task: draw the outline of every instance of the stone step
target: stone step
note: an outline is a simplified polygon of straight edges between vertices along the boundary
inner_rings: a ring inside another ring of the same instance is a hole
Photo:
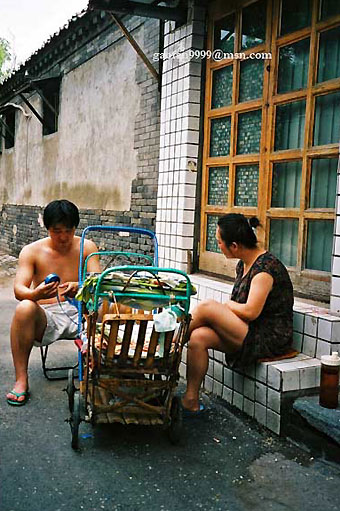
[[[297,398],[293,404],[293,409],[302,417],[306,420],[308,424],[316,430],[330,438],[340,446],[340,406],[336,409],[329,409],[319,406],[319,395]]]

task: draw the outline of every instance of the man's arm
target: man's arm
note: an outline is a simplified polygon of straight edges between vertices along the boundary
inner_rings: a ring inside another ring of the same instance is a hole
[[[87,268],[87,272],[97,272],[97,273],[102,271],[100,265],[99,256],[95,255],[88,260]],[[95,252],[98,252],[98,248],[94,242],[90,240],[86,240],[85,242],[84,249],[84,260],[85,260],[87,256]]]
[[[238,303],[231,300],[226,304],[230,310],[234,312],[239,318],[247,322],[255,320],[262,312],[264,305],[273,285],[273,277],[267,273],[261,272],[254,276],[251,282],[248,298],[245,304]]]
[[[52,283],[47,285],[43,282],[34,289],[31,289],[31,286],[34,274],[34,266],[35,262],[34,249],[30,246],[26,246],[21,250],[19,257],[18,268],[14,283],[14,293],[16,298],[21,301],[27,299],[35,302],[39,300],[55,297],[57,292],[58,283]]]

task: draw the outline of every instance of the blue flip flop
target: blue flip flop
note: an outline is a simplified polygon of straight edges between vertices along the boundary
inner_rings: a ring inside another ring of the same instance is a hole
[[[183,418],[190,418],[201,417],[207,410],[207,408],[203,405],[205,404],[200,403],[200,406],[198,410],[194,411],[192,411],[182,406],[182,412]]]
[[[18,398],[24,396],[24,399],[19,401],[17,400],[13,400],[9,398],[7,398],[7,403],[12,406],[22,406],[26,404],[30,396],[30,394],[28,390],[23,392],[18,393],[13,390],[12,390],[8,393],[12,394]]]

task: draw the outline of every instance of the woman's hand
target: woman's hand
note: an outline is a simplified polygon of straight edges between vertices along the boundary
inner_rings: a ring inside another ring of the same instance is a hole
[[[74,298],[78,290],[78,282],[65,282],[67,283],[60,284],[59,287],[59,291],[61,296],[66,296],[72,298]]]

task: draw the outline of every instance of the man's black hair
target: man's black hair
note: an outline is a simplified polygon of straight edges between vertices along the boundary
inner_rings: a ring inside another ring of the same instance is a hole
[[[44,226],[48,229],[58,224],[62,224],[64,226],[68,228],[73,228],[78,226],[79,222],[79,211],[76,205],[65,199],[60,200],[55,200],[51,202],[46,206],[44,210],[43,217]]]

